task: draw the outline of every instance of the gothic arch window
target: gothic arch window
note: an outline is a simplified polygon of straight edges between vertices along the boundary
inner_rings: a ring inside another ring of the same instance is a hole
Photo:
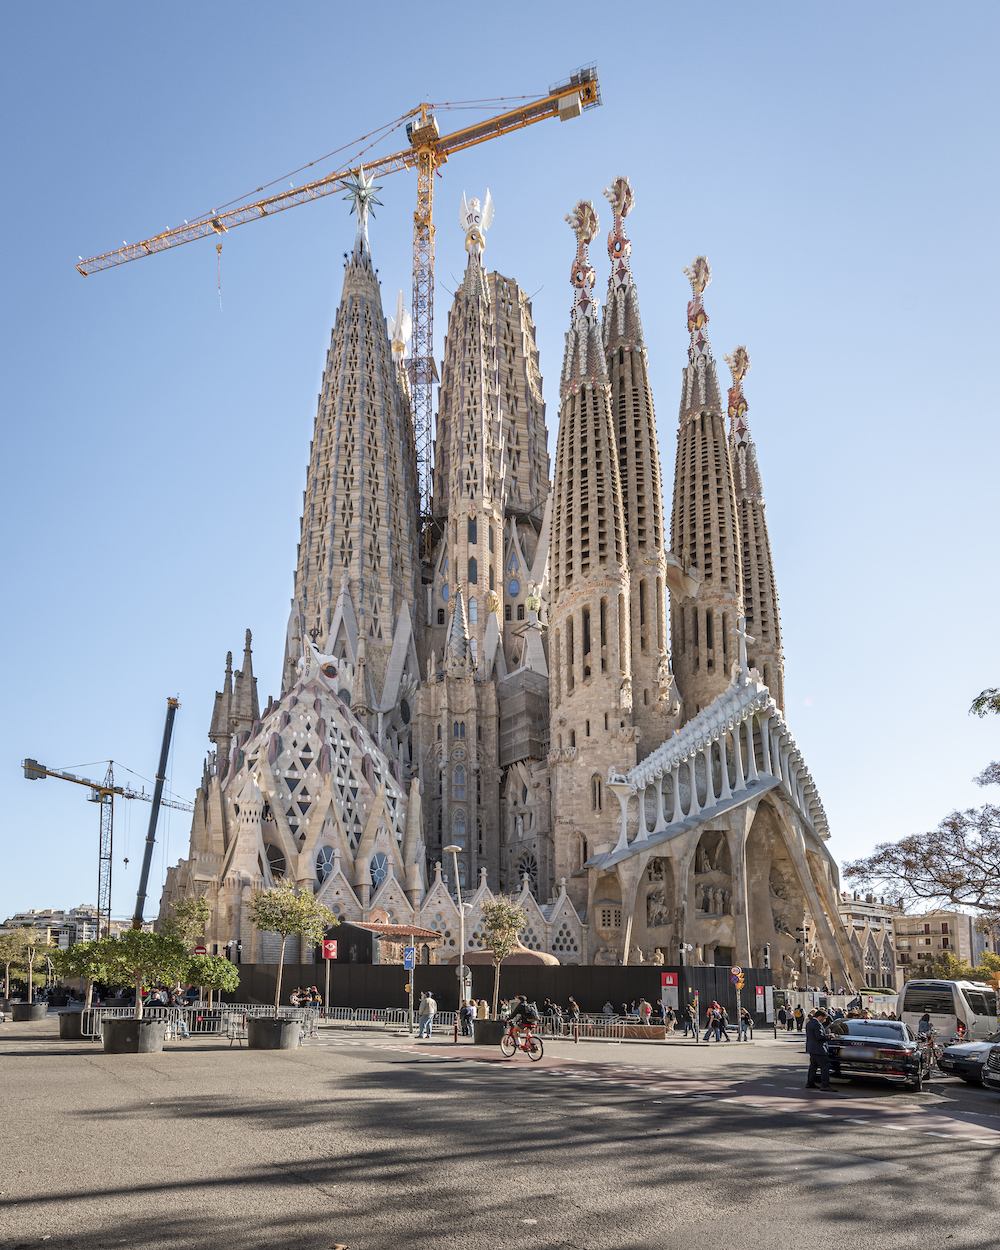
[[[386,855],[382,852],[378,852],[372,856],[370,866],[371,878],[371,882],[373,890],[377,890],[385,879],[388,873],[388,860]]]
[[[286,869],[286,863],[285,856],[279,848],[271,844],[267,844],[265,849],[269,868],[274,879],[278,880],[284,876]]]
[[[465,800],[466,796],[466,770],[464,766],[460,764],[455,767],[453,778],[453,798],[456,800]]]
[[[483,823],[481,818],[477,817],[476,825],[477,837],[477,854],[481,856],[483,853]]]
[[[333,872],[334,866],[334,852],[332,847],[323,845],[318,849],[316,857],[316,870],[317,882],[322,883]]]
[[[478,582],[478,564],[475,557],[471,557],[468,562],[468,581],[470,585],[476,585]]]
[[[469,544],[477,544],[477,520],[474,518],[469,518],[468,523],[467,540]]]
[[[469,620],[470,624],[474,625],[478,623],[478,598],[472,597],[469,602]]]
[[[520,603],[517,606],[517,619],[520,621],[525,619],[525,615],[524,604]]]
[[[591,781],[591,791],[592,811],[599,813],[603,811],[603,781],[599,774],[593,774]]]
[[[454,843],[464,849],[466,846],[467,824],[467,818],[464,811],[459,810],[454,813],[453,825]]]

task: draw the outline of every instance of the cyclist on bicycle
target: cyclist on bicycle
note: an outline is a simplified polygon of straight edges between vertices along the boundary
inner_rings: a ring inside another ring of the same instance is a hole
[[[518,1037],[519,1022],[523,1024],[526,1031],[530,1032],[532,1027],[538,1024],[539,1016],[536,1006],[526,1000],[526,996],[522,994],[517,996],[514,1006],[507,1016],[507,1022],[514,1036]]]

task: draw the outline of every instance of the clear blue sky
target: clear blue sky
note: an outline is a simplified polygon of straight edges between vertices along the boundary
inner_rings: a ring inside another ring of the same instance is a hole
[[[75,786],[21,779],[22,756],[65,767],[113,757],[148,777],[154,772],[167,694],[180,694],[171,788],[193,796],[225,657],[252,627],[262,702],[278,685],[308,447],[323,363],[354,223],[338,196],[233,231],[225,239],[220,313],[213,242],[205,240],[83,280],[76,259],[142,238],[277,177],[393,119],[416,104],[535,93],[596,58],[606,103],[572,123],[549,122],[454,157],[436,183],[438,355],[452,280],[465,265],[458,199],[491,188],[497,209],[485,259],[532,291],[553,442],[573,240],[563,217],[578,198],[592,198],[608,226],[602,189],[619,172],[632,177],[638,203],[630,221],[669,500],[688,290],[681,268],[702,251],[714,266],[707,301],[716,359],[745,343],[754,362],[746,386],[768,504],[786,650],[787,714],[824,799],[840,861],[878,841],[933,826],[949,808],[983,800],[970,778],[999,753],[1000,725],[968,717],[970,699],[1000,678],[996,641],[997,313],[997,6],[991,3],[683,4],[273,4],[148,6],[56,3],[3,8],[4,286],[4,704],[0,742],[4,850],[0,912],[95,900],[97,812]],[[413,175],[386,177],[371,238],[388,311],[410,283]],[[114,911],[131,911],[148,805],[119,805]],[[167,812],[149,894],[187,845],[187,819]],[[480,114],[440,113],[445,130]],[[608,264],[601,247],[594,252],[601,290]]]

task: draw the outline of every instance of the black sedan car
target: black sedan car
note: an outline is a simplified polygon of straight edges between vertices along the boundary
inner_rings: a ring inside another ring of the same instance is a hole
[[[993,1092],[1000,1093],[1000,1045],[994,1045],[989,1048],[982,1070],[981,1079],[984,1087]]]
[[[993,1044],[1000,1043],[1000,1031],[992,1034],[985,1040],[952,1044],[945,1048],[936,1064],[944,1074],[957,1076],[971,1084],[982,1083],[984,1062]]]
[[[860,1076],[875,1077],[899,1084],[907,1084],[919,1092],[924,1080],[931,1073],[931,1060],[928,1047],[917,1039],[903,1022],[879,1020],[845,1019],[832,1022],[829,1032],[828,1050],[833,1075],[848,1077]]]

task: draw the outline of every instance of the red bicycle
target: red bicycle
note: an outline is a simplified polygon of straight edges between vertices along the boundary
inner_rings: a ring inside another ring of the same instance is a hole
[[[543,1045],[541,1039],[532,1034],[529,1026],[525,1025],[520,1030],[515,1022],[510,1022],[506,1031],[501,1039],[500,1048],[503,1055],[508,1058],[512,1057],[518,1049],[524,1050],[532,1061],[539,1061],[543,1055]]]

